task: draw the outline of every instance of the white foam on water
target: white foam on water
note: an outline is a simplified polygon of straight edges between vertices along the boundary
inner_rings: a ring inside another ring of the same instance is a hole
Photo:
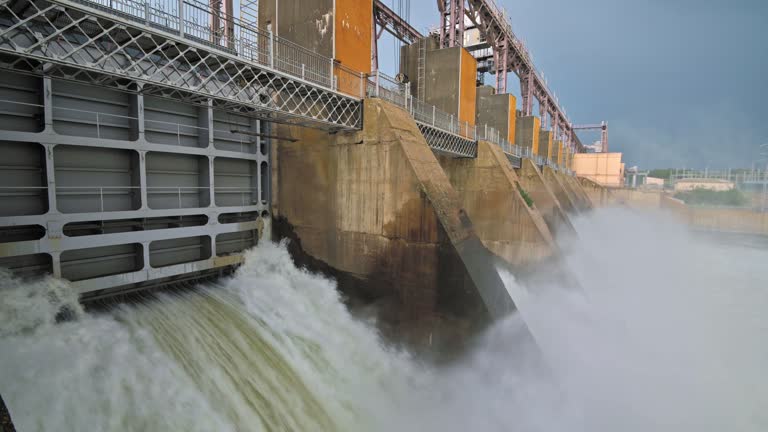
[[[702,240],[663,216],[608,208],[574,220],[580,239],[566,248],[565,271],[571,279],[539,277],[519,282],[510,274],[502,275],[523,312],[493,326],[461,361],[439,368],[424,365],[381,342],[372,324],[353,318],[340,300],[334,282],[294,267],[284,246],[266,243],[251,251],[235,277],[195,291],[164,294],[141,304],[120,307],[106,314],[90,315],[79,312],[65,283],[48,279],[30,285],[2,276],[0,287],[0,390],[20,430],[129,430],[464,431],[468,430],[583,431],[768,431],[767,331],[768,325],[768,250]],[[525,320],[543,353],[517,343]],[[78,319],[54,325],[54,316],[62,304],[70,304]]]

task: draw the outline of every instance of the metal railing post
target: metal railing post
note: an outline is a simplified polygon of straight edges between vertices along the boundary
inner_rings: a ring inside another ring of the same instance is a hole
[[[101,138],[100,133],[100,123],[99,114],[97,111],[96,116],[96,120],[97,134],[97,138]]]
[[[306,64],[302,63],[301,68],[301,77],[304,81],[305,79],[305,65]]]
[[[181,209],[182,208],[181,191],[181,187],[178,187],[177,192],[178,190],[178,199],[179,207],[177,208]]]
[[[144,4],[145,20],[146,25],[149,26],[151,21],[151,9],[148,0],[145,0]]]
[[[380,81],[379,83],[380,77],[380,73],[377,69],[375,79],[375,96],[378,97],[379,97],[380,93]]]
[[[274,35],[271,29],[268,33],[269,37],[269,63],[270,67],[274,69]]]
[[[436,108],[433,104],[432,109],[432,125],[434,128],[436,121]]]
[[[184,0],[178,0],[179,16],[178,14],[179,24],[179,34],[182,38],[184,35]]]
[[[329,72],[329,77],[330,85],[331,89],[335,89],[334,82],[334,69],[333,58],[329,59],[329,67],[330,65]]]
[[[99,188],[100,196],[100,212],[104,212],[104,206],[103,191],[103,187],[101,187]]]
[[[180,145],[181,145],[180,136],[180,124],[177,123],[177,144]]]
[[[453,123],[454,117],[452,114],[450,117],[450,132],[454,132],[454,128]]]
[[[365,74],[362,72],[360,72],[360,97],[363,98],[365,97]]]

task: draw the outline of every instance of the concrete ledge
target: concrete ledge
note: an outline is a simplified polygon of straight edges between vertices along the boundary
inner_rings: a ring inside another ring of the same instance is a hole
[[[521,161],[521,167],[517,172],[520,183],[534,201],[534,205],[542,216],[549,228],[550,232],[556,236],[564,232],[570,234],[576,233],[565,211],[551,189],[545,181],[540,171],[533,161],[525,157]]]
[[[512,266],[524,266],[538,262],[557,253],[555,243],[544,219],[536,208],[529,208],[520,192],[520,182],[506,156],[498,146],[481,140],[478,144],[478,156],[474,159],[442,157],[437,158],[460,196],[463,207],[467,212],[483,245],[496,255]]]
[[[582,189],[575,181],[574,177],[561,173],[557,173],[561,181],[568,191],[570,191],[572,198],[580,211],[585,211],[591,209],[591,204],[589,200],[584,193]]]
[[[563,209],[567,212],[572,213],[578,212],[578,208],[571,193],[566,188],[555,171],[550,166],[545,166],[542,170],[543,178],[558,200]]]
[[[576,177],[577,182],[579,183],[589,199],[593,207],[598,207],[607,205],[609,192],[607,188],[588,178],[584,177]]]

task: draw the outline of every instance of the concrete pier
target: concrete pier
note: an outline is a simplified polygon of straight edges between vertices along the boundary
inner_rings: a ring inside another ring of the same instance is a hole
[[[545,181],[554,194],[564,210],[569,213],[574,213],[578,212],[578,208],[569,190],[567,190],[557,173],[549,165],[542,168],[542,174]]]
[[[521,147],[530,148],[534,154],[539,154],[539,133],[541,124],[539,118],[534,116],[530,116],[526,117],[518,117],[517,120],[515,144]]]
[[[462,201],[462,205],[472,221],[476,231],[484,246],[507,263],[515,267],[533,264],[551,256],[556,253],[556,247],[548,226],[535,206],[529,207],[521,194],[522,186],[517,175],[499,146],[481,140],[478,144],[478,156],[474,159],[464,159],[444,157],[437,157]]]
[[[482,86],[477,88],[477,112],[476,125],[485,125],[494,128],[499,132],[502,138],[506,139],[511,143],[515,142],[516,132],[516,98],[510,94],[495,94],[495,90],[491,87],[487,86]]]
[[[552,131],[540,130],[539,132],[538,149],[537,154],[542,157],[552,161],[557,161],[557,148],[553,144],[553,135]]]
[[[455,342],[456,330],[482,321],[477,317],[498,317],[515,308],[494,267],[494,259],[484,246],[470,217],[463,207],[463,201],[407,112],[381,100],[366,99],[364,128],[361,132],[330,134],[297,127],[281,126],[278,133],[296,138],[297,142],[280,142],[274,154],[273,173],[275,186],[272,204],[277,226],[285,228],[284,234],[299,240],[303,254],[333,269],[342,290],[383,304],[383,319],[399,328],[398,335],[417,343],[432,335],[434,344],[442,337]],[[507,215],[497,214],[499,221]]]
[[[542,174],[538,167],[529,158],[523,158],[521,164],[521,168],[517,170],[518,177],[521,185],[527,192],[533,200],[536,208],[547,224],[551,233],[556,236],[558,236],[563,233],[568,234],[574,233],[575,231],[565,211],[552,190],[544,179]]]

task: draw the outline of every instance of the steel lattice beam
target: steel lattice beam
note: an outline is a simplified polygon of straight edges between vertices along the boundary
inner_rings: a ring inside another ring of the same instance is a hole
[[[246,40],[233,41],[222,47],[212,47],[203,40],[178,35],[178,31],[164,26],[148,14],[141,20],[140,12],[115,10],[89,1],[78,3],[67,0],[13,0],[0,3],[0,67],[18,71],[80,81],[172,98],[191,103],[204,103],[210,99],[217,108],[228,109],[270,120],[293,123],[330,130],[357,129],[361,127],[362,105],[360,100],[265,66],[264,44],[248,44]]]
[[[469,158],[475,158],[477,155],[477,142],[473,140],[439,129],[427,124],[417,121],[417,125],[428,144],[433,151],[445,154],[452,157]]]

